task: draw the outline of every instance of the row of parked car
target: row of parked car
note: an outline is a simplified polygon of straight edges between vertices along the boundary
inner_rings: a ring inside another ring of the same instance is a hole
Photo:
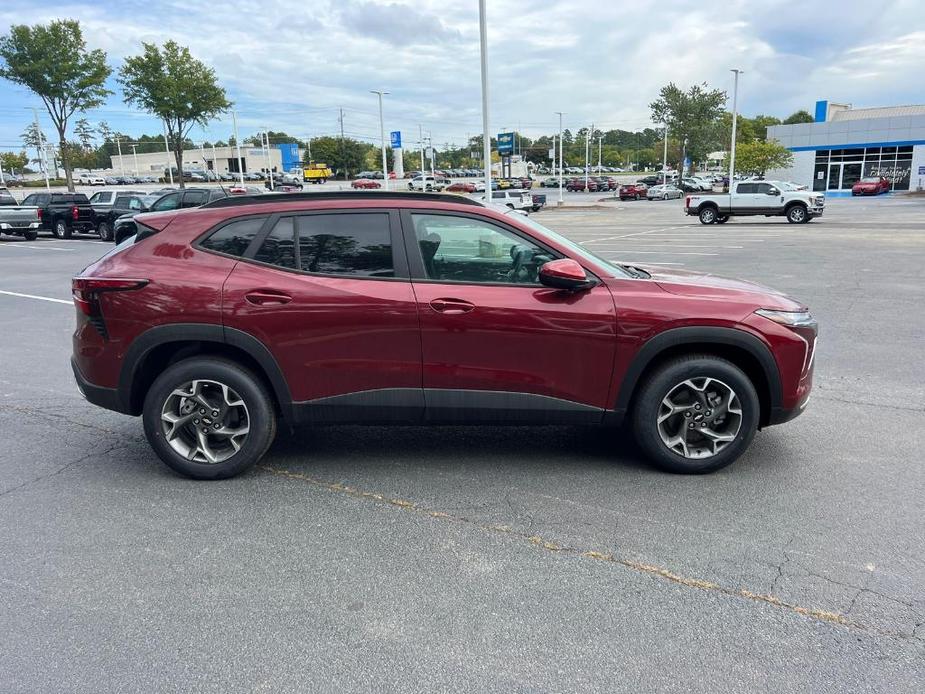
[[[118,176],[105,176],[100,174],[86,173],[78,173],[75,178],[75,183],[84,186],[107,186],[164,183],[170,181],[170,173],[166,172],[160,176],[149,175],[141,176],[122,175]],[[210,182],[239,182],[241,177],[238,173],[189,170],[185,170],[182,177],[185,182],[201,183]],[[242,174],[245,181],[268,181],[269,175],[262,172],[250,172]],[[273,177],[278,180],[287,174],[274,172]],[[179,174],[174,170],[173,175],[174,180],[179,180]]]

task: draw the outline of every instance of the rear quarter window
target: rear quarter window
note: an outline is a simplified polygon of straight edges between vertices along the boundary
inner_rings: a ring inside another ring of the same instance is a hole
[[[202,248],[237,257],[243,257],[266,221],[266,217],[254,217],[245,219],[236,220],[224,225],[211,234],[199,244]]]

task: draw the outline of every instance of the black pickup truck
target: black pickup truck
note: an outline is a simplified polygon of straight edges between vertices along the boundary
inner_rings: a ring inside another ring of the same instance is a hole
[[[112,199],[111,204],[105,204],[93,205],[97,222],[97,231],[101,240],[108,241],[115,240],[114,232],[116,220],[123,216],[136,214],[147,210],[152,201],[144,192],[116,192]]]
[[[57,238],[70,238],[73,232],[89,233],[96,232],[96,215],[86,195],[79,193],[54,193],[42,192],[29,194],[22,202],[22,206],[34,206],[39,208],[42,224],[41,230],[49,231]]]
[[[222,188],[188,188],[184,190],[169,191],[155,200],[142,210],[132,210],[123,214],[115,219],[112,227],[113,239],[117,244],[136,233],[138,229],[133,217],[140,212],[154,212],[196,207],[221,198],[227,197],[228,193]]]

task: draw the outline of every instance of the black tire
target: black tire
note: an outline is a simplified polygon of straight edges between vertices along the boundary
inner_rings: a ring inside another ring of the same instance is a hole
[[[200,480],[214,480],[232,477],[249,469],[261,459],[276,436],[277,420],[272,400],[265,386],[251,371],[230,360],[219,357],[192,357],[172,365],[157,377],[145,397],[142,416],[145,435],[158,457],[176,473]],[[165,438],[161,421],[161,412],[167,399],[175,389],[195,379],[213,380],[228,386],[237,393],[247,408],[249,431],[240,449],[225,460],[214,464],[190,461],[174,449]]]
[[[97,231],[101,240],[105,241],[109,241],[113,240],[113,233],[111,228],[108,222],[104,221],[98,225]]]
[[[634,200],[638,201],[640,198],[639,194],[638,193],[634,195]]]
[[[706,225],[712,224],[717,221],[719,216],[715,207],[710,205],[699,210],[698,215],[700,223]]]
[[[729,221],[730,217],[727,215],[719,215],[716,219],[716,223],[719,224],[723,224]]]
[[[38,233],[36,230],[31,230],[23,233],[23,236],[26,241],[34,241],[37,239]]]
[[[793,204],[786,212],[787,221],[790,223],[799,224],[805,223],[808,221],[809,217],[807,209],[803,204]]]
[[[53,236],[60,239],[67,239],[71,238],[72,232],[70,227],[64,219],[59,218],[53,223],[52,230]]]
[[[675,473],[698,474],[716,471],[734,462],[749,447],[758,426],[760,414],[760,403],[754,386],[747,376],[734,364],[724,359],[709,355],[700,354],[677,358],[662,365],[646,379],[636,395],[632,416],[634,435],[640,447],[650,461],[661,469]],[[710,457],[702,458],[688,458],[674,451],[663,442],[658,430],[657,420],[663,399],[678,385],[689,379],[698,379],[704,377],[716,379],[728,385],[738,398],[742,413],[739,429],[733,440]]]

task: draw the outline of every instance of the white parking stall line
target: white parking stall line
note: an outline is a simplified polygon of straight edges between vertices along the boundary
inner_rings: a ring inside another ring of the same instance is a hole
[[[51,246],[37,246],[18,243],[8,243],[0,244],[0,248],[18,248],[20,249],[25,248],[41,250],[72,252],[77,249],[71,248],[62,248]]]
[[[634,248],[621,249],[628,253],[632,253],[636,255],[647,254],[674,255],[712,256],[716,256],[720,255],[719,253],[705,252],[694,252],[680,251],[676,252],[672,251],[638,251]],[[604,251],[612,254],[618,251]]]
[[[622,246],[624,243],[628,243],[635,240],[627,240],[623,242],[614,242],[615,245],[627,248],[703,248],[722,249],[726,250],[731,249],[743,249],[743,246],[733,245],[692,244],[676,244],[672,243],[666,244],[642,243],[631,243],[631,245]]]
[[[0,295],[5,295],[15,297],[39,300],[56,303],[65,304],[73,306],[73,301],[41,296],[15,292],[0,290]]]

